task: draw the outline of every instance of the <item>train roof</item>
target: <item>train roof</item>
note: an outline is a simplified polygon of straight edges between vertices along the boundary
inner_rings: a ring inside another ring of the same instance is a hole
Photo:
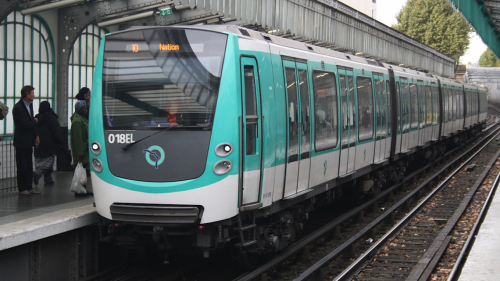
[[[177,26],[169,26],[169,28],[176,28],[183,29],[187,28],[219,32],[228,32],[243,37],[250,38],[304,51],[328,56],[344,60],[381,67],[394,70],[395,72],[406,73],[410,75],[414,75],[429,79],[439,79],[443,83],[448,85],[459,86],[465,85],[469,88],[477,89],[478,86],[466,83],[462,83],[452,79],[431,74],[402,66],[398,66],[383,62],[379,62],[373,59],[369,59],[364,57],[342,52],[296,40],[290,39],[264,32],[256,31],[252,29],[234,25],[220,25],[198,26],[185,26],[179,25]],[[165,26],[139,26],[135,27],[132,27],[126,30],[113,33],[114,34],[134,30],[158,28],[158,29],[165,28]]]

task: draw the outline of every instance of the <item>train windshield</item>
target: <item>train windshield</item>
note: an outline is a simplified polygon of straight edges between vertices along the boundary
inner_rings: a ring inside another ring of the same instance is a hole
[[[200,30],[164,28],[165,29],[146,29],[120,33],[106,37],[103,67],[103,113],[105,129],[163,129],[169,126],[173,129],[192,130],[201,129],[210,131],[217,99],[227,38],[225,34]]]

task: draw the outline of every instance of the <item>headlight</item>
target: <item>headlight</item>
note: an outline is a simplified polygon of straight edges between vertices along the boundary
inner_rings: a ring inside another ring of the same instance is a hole
[[[96,172],[102,172],[103,168],[103,165],[101,161],[97,158],[93,158],[91,162],[92,162],[92,166]]]
[[[93,154],[98,155],[101,153],[101,146],[96,142],[92,142],[90,148],[91,146],[91,150]]]
[[[233,150],[233,146],[227,143],[222,143],[217,146],[215,150],[216,155],[220,157],[225,157],[231,154]]]
[[[232,166],[232,162],[228,160],[221,160],[215,164],[213,170],[215,174],[219,175],[223,175],[227,173],[231,170]]]

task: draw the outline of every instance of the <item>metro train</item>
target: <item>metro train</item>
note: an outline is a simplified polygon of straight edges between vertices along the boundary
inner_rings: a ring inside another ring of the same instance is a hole
[[[89,137],[92,181],[97,211],[107,223],[109,232],[115,235],[129,233],[135,236],[147,235],[167,248],[183,247],[197,250],[207,257],[212,249],[233,247],[245,253],[266,253],[280,250],[294,241],[314,208],[339,198],[379,193],[390,183],[401,180],[410,162],[430,162],[451,147],[472,137],[485,128],[487,105],[487,89],[430,74],[361,57],[236,26],[143,27],[107,34],[102,40],[93,79]]]

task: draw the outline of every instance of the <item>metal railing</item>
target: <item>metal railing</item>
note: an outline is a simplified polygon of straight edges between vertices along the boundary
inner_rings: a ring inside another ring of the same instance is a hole
[[[17,176],[16,178],[17,171],[17,167],[15,157],[15,149],[13,145],[13,135],[4,135],[0,136],[5,138],[0,141],[0,196],[18,193],[17,186]]]

